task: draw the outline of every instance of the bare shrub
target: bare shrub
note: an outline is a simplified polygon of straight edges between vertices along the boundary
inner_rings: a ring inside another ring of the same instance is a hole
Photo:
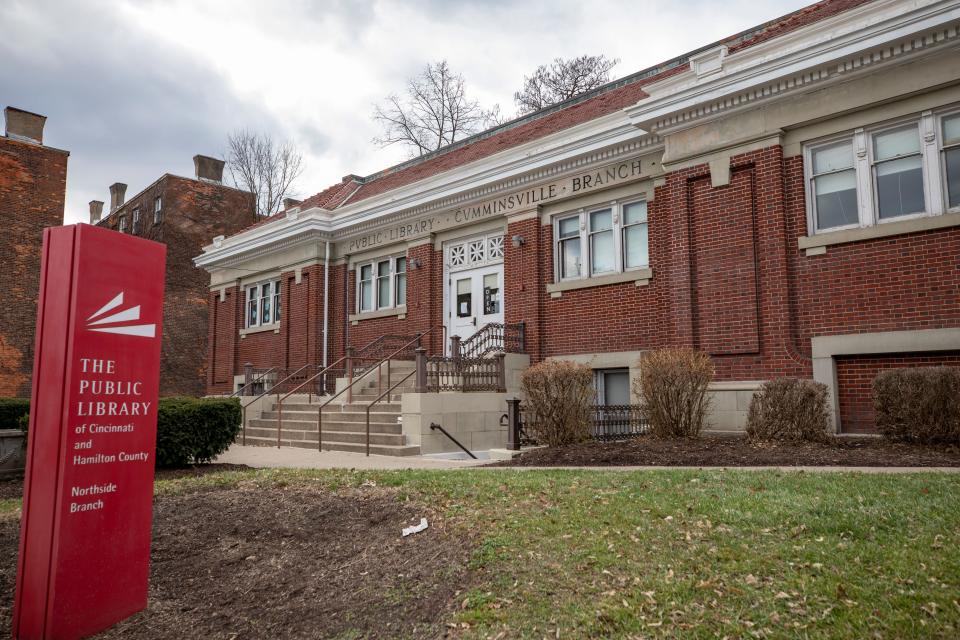
[[[526,405],[531,434],[537,441],[548,446],[561,446],[587,440],[590,434],[590,412],[595,393],[593,386],[593,372],[589,366],[566,361],[546,361],[529,367],[522,373],[521,385],[526,397]]]
[[[943,366],[885,370],[877,375],[873,383],[874,403],[878,429],[887,439],[927,444],[943,443],[960,445],[960,368]]]
[[[681,437],[697,437],[706,425],[706,416],[711,401],[706,391],[714,376],[714,366],[708,354],[685,347],[669,347],[650,351],[642,356],[639,363],[641,373],[639,378],[634,384],[634,391],[644,402],[650,426],[650,433],[656,437],[666,438]]]
[[[795,442],[806,441],[823,442],[829,439],[830,415],[828,407],[828,391],[826,385],[808,379],[782,378],[765,382],[752,398],[749,408],[746,431],[747,438],[755,442]]]

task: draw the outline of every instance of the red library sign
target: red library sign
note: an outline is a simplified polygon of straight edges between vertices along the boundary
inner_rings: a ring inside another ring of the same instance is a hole
[[[165,261],[165,245],[88,225],[47,228],[44,233],[20,547],[13,621],[15,639],[72,639],[91,635],[146,607],[147,599]]]

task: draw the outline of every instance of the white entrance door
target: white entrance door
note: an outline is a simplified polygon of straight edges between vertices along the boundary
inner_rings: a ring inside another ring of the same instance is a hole
[[[450,335],[458,335],[464,342],[481,328],[491,322],[503,323],[503,263],[484,267],[454,272],[449,275],[447,293],[448,330]]]

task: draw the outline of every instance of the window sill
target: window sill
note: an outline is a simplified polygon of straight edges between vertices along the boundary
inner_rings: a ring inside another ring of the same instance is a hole
[[[274,324],[250,328],[240,329],[239,334],[242,338],[250,334],[269,332],[278,333],[280,332],[280,327],[279,323],[272,323]]]
[[[562,292],[608,285],[633,282],[638,286],[643,286],[648,284],[653,275],[652,268],[645,268],[597,277],[592,277],[547,284],[546,290],[552,297],[557,298],[562,296]]]
[[[806,250],[806,255],[817,255],[825,253],[828,246],[937,229],[960,226],[960,212],[954,212],[930,216],[926,216],[893,222],[887,222],[864,228],[859,228],[820,233],[812,236],[803,236],[798,238],[798,245],[800,249]]]
[[[349,321],[354,324],[358,323],[359,321],[379,318],[392,317],[396,317],[403,320],[406,317],[407,309],[405,305],[392,308],[384,309],[376,311],[362,312],[357,314],[353,314],[348,316]]]

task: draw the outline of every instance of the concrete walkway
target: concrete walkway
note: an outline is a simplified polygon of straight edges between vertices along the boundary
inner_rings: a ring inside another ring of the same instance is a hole
[[[214,461],[218,463],[240,464],[258,468],[348,469],[371,470],[437,469],[442,470],[475,468],[493,461],[489,460],[458,460],[440,459],[420,456],[400,457],[372,455],[368,457],[362,454],[334,451],[319,452],[311,449],[295,448],[258,447],[235,445]],[[764,466],[736,467],[622,466],[589,467],[577,466],[573,467],[480,467],[485,471],[570,470],[639,471],[698,469],[705,470],[725,470],[759,471],[768,470],[803,472],[824,472],[903,473],[934,472],[960,473],[960,467],[870,467]]]
[[[235,444],[226,452],[218,457],[215,462],[220,463],[239,464],[260,468],[348,469],[369,470],[442,469],[456,469],[484,464],[490,460],[459,460],[439,459],[420,456],[389,456],[373,455],[367,456],[357,453],[337,451],[322,451],[293,447],[274,447],[244,446]]]

